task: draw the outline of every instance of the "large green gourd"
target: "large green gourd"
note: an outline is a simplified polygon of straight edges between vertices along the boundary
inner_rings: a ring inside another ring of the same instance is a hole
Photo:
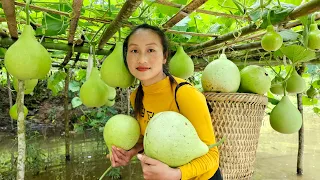
[[[270,89],[271,85],[271,80],[268,74],[264,68],[257,65],[251,65],[244,68],[240,71],[241,76],[241,80],[240,87],[241,88],[243,92],[256,93],[262,95],[264,94]]]
[[[279,103],[275,106],[271,112],[270,117],[270,123],[272,128],[280,133],[289,134],[297,132],[301,127],[302,125],[302,118],[301,114],[297,108],[293,105],[288,96],[283,96]]]
[[[280,34],[276,33],[273,26],[272,25],[268,25],[266,29],[267,30],[266,34],[262,37],[261,41],[261,45],[264,50],[269,51],[275,51],[279,49],[282,45],[283,43],[283,39]]]
[[[102,65],[100,70],[102,79],[105,83],[112,87],[116,87],[127,88],[127,87],[131,86],[134,81],[134,77],[129,71],[124,62],[123,53],[123,43],[121,42],[117,42],[115,47],[113,51],[104,61]]]
[[[105,125],[104,129],[103,134],[104,139],[109,151],[109,152],[111,156],[112,152],[111,149],[113,145],[117,147],[121,148],[125,150],[128,150],[135,146],[139,139],[140,135],[140,127],[138,121],[134,118],[130,116],[122,114],[117,114],[109,119]]]
[[[169,72],[173,75],[180,78],[185,79],[186,79],[192,76],[194,72],[194,64],[192,60],[185,52],[182,46],[179,46],[175,54],[171,59],[169,63]]]
[[[298,74],[296,70],[293,70],[291,75],[287,81],[286,91],[290,93],[301,93],[305,91],[307,87],[306,88],[306,83],[304,79]]]
[[[314,50],[319,49],[320,49],[320,30],[318,29],[318,25],[314,23],[310,25],[310,31],[308,37],[308,46],[309,48]]]
[[[201,79],[203,90],[206,92],[218,92],[227,93],[236,92],[239,88],[241,80],[240,72],[238,68],[233,62],[228,59],[227,58],[225,54],[221,54],[219,58],[209,63],[205,68],[202,75]]]
[[[166,164],[171,167],[177,167],[185,164],[196,158],[206,154],[209,150],[209,149],[222,143],[224,139],[219,142],[208,147],[205,143],[201,141],[194,127],[187,118],[180,114],[176,112],[170,111],[165,111],[156,114],[152,117],[147,126],[144,136],[144,151],[146,155],[150,157],[158,160]]]
[[[49,71],[51,67],[51,59],[50,55],[46,49],[38,42],[34,35],[34,31],[31,25],[25,25],[22,33],[18,40],[12,45],[9,48],[5,54],[4,63],[5,61],[5,66],[10,74],[16,78],[20,80],[41,79],[45,77]]]
[[[101,80],[99,71],[97,67],[93,67],[89,78],[81,87],[80,90],[80,98],[83,104],[88,107],[98,107],[102,106],[107,103],[108,99],[108,89],[104,82]]]
[[[38,79],[32,79],[28,80],[25,80],[25,87],[24,94],[31,94],[29,93],[33,92],[34,89],[38,82]],[[14,77],[13,78],[13,85],[14,89],[18,92],[18,79]]]

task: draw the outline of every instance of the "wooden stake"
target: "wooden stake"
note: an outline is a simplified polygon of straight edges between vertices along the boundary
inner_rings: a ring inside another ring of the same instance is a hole
[[[17,180],[24,180],[25,176],[25,169],[26,151],[26,147],[25,128],[24,107],[24,81],[20,80],[18,80],[18,86],[17,101],[16,99],[18,114],[17,127],[18,147],[17,169]]]
[[[303,175],[303,166],[304,154],[303,156],[304,150],[304,128],[303,111],[302,94],[303,93],[299,93],[298,95],[297,93],[297,100],[298,108],[301,114],[302,118],[302,125],[299,131],[299,143],[297,159],[297,174],[299,175]],[[303,64],[302,67],[301,66],[297,72],[301,77],[305,69],[305,67]]]

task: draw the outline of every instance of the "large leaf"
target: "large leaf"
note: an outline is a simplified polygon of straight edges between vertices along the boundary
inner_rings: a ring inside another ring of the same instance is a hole
[[[76,81],[71,81],[69,84],[69,90],[73,92],[76,92],[80,90],[80,83]]]
[[[300,34],[299,34],[295,32],[290,29],[288,30],[280,31],[279,33],[282,37],[284,41],[293,41],[297,40],[297,39]]]
[[[57,72],[50,76],[47,83],[48,90],[49,88],[52,92],[52,95],[55,96],[61,91],[63,90],[64,86],[64,80],[67,74],[66,73],[61,71],[57,71]]]
[[[53,36],[57,35],[66,34],[66,30],[69,25],[69,22],[66,21],[66,18],[59,15],[47,13],[43,18],[42,23],[42,31],[44,32],[40,32],[43,33],[48,36]],[[39,31],[38,29],[37,32]]]
[[[293,62],[291,63],[298,63],[310,61],[310,60],[315,59],[316,56],[314,51],[307,49],[302,46],[298,45],[291,45],[287,46],[280,48],[281,52],[288,58]]]
[[[318,103],[318,99],[314,98],[313,99],[306,97],[308,96],[304,96],[303,95],[302,100],[303,105],[316,105]]]
[[[78,97],[74,97],[71,102],[73,108],[75,108],[83,104],[82,103],[82,102],[80,98]]]
[[[316,107],[313,108],[313,109],[316,114],[320,115],[320,108]]]
[[[296,6],[295,6],[291,4],[281,3],[282,6],[281,7],[277,6],[273,6],[270,10],[266,9],[265,7],[263,11],[262,11],[259,9],[255,11],[249,13],[250,18],[255,22],[257,22],[262,17],[263,22],[262,23],[260,26],[262,28],[266,28],[268,25],[268,18],[267,20],[268,11],[270,11],[270,20],[272,24],[275,24],[280,22],[286,19],[289,14],[293,11]]]
[[[312,83],[313,87],[320,90],[320,80],[317,80]]]

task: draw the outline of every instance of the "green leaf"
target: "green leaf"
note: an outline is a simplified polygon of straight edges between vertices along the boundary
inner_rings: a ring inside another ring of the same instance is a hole
[[[320,115],[320,108],[316,107],[314,107],[313,110],[316,114]]]
[[[59,15],[47,13],[43,18],[42,21],[42,31],[44,31],[44,34],[48,36],[53,36],[57,35],[66,34],[66,30],[69,25],[69,23],[65,20],[66,18]]]
[[[272,24],[276,24],[282,21],[293,11],[296,6],[295,6],[291,4],[281,3],[282,7],[277,6],[273,6],[270,10],[270,20]],[[266,28],[268,25],[267,14],[268,16],[268,11],[265,7],[262,13],[260,9],[249,13],[250,18],[255,22],[259,21],[262,16],[263,23],[259,26],[262,28]]]
[[[104,115],[104,113],[100,111],[98,113],[97,111],[96,117],[99,118],[103,117]]]
[[[312,83],[313,87],[320,90],[320,80],[317,80]]]
[[[307,49],[302,46],[298,45],[288,45],[290,46],[285,46],[280,48],[281,52],[288,58],[293,62],[291,63],[297,63],[306,62],[311,60],[315,58],[316,56],[314,51]]]
[[[83,104],[82,103],[82,102],[80,98],[78,97],[74,97],[71,102],[73,108],[75,108]]]
[[[268,97],[268,102],[269,102],[274,105],[277,105],[280,101],[276,99]]]
[[[71,81],[69,84],[69,90],[73,92],[76,92],[80,90],[80,83],[76,81]]]
[[[304,96],[303,95],[302,100],[303,105],[314,105],[318,103],[318,99],[314,98],[313,99],[306,97],[308,96]]]
[[[78,70],[76,73],[75,80],[78,81],[85,81],[86,75],[86,70],[82,69]]]
[[[297,40],[297,39],[300,34],[299,34],[295,32],[290,29],[291,30],[285,30],[278,33],[282,36],[282,37],[284,41],[293,41]]]
[[[222,25],[218,23],[214,23],[216,24],[211,25],[208,31],[208,33],[217,33],[221,30],[219,29],[222,28]]]
[[[47,83],[48,90],[49,88],[52,92],[52,95],[55,96],[62,90],[63,90],[64,86],[64,80],[67,74],[66,73],[61,71],[57,71],[57,72],[50,76]]]

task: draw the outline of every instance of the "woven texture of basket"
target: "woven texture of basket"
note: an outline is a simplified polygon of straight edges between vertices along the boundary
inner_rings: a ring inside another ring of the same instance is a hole
[[[246,180],[251,179],[254,171],[254,165],[262,121],[264,116],[266,106],[268,102],[268,97],[255,94],[241,93],[219,93],[205,92],[204,94],[209,104],[213,110],[211,113],[212,122],[215,132],[216,140],[218,141],[224,136],[226,137],[226,141],[218,147],[220,155],[220,168],[224,180]]]

